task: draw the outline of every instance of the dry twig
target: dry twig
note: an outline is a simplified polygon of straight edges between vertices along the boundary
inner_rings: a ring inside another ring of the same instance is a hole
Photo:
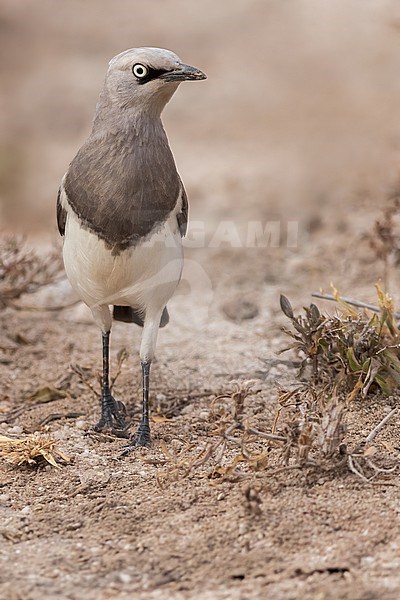
[[[54,279],[61,269],[61,260],[59,251],[54,251],[45,257],[41,257],[32,250],[27,250],[23,238],[8,237],[0,240],[0,308],[4,308],[7,306],[16,307],[15,302],[21,295],[36,292],[39,288],[54,282]]]
[[[380,313],[382,309],[378,306],[367,303],[354,299],[347,297],[342,296],[341,299],[342,301],[351,306],[358,308],[364,308],[376,313]],[[317,298],[330,301],[338,302],[338,298],[333,294],[327,294],[320,292],[313,292],[310,296]],[[394,312],[393,314],[396,319],[400,319],[400,312]]]

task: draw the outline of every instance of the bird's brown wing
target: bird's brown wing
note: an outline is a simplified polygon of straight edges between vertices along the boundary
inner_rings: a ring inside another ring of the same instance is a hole
[[[185,237],[187,232],[188,222],[188,200],[186,192],[182,181],[180,177],[179,178],[181,186],[181,194],[182,202],[181,211],[177,215],[177,219],[181,237]]]
[[[60,197],[61,199],[61,186],[60,188],[57,197],[57,223],[59,232],[62,237],[65,233],[65,229],[67,214],[66,210],[62,207]]]
[[[78,217],[81,225],[105,241],[115,256],[130,247],[136,246],[154,230],[161,227],[175,207],[180,191],[180,184],[173,157],[167,141],[155,134],[145,146],[131,133],[124,135],[117,129],[118,135],[113,131],[91,136],[80,149],[70,165],[63,184],[71,208]]]

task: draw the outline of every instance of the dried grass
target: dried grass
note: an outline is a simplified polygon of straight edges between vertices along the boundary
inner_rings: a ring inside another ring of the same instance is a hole
[[[35,433],[22,439],[12,438],[0,434],[0,457],[12,465],[19,466],[26,464],[32,466],[44,461],[57,468],[61,468],[58,461],[69,462],[69,458],[57,448],[58,441],[49,436],[45,436]]]
[[[23,238],[19,237],[6,237],[0,240],[0,309],[9,306],[16,308],[21,308],[14,302],[24,294],[33,293],[40,288],[54,282],[56,275],[61,271],[61,261],[60,252],[56,251],[51,252],[45,257],[39,256],[36,252],[31,249],[27,249]]]
[[[396,408],[378,424],[365,439],[351,450],[346,442],[347,429],[346,420],[348,405],[340,398],[327,395],[326,390],[307,384],[298,385],[294,390],[278,390],[278,407],[270,431],[257,428],[251,421],[257,417],[248,416],[245,400],[256,393],[251,382],[236,383],[232,389],[215,397],[210,408],[210,428],[206,441],[199,450],[196,444],[175,437],[168,445],[162,442],[160,446],[163,457],[156,463],[163,466],[156,477],[161,488],[168,483],[188,476],[195,471],[215,483],[227,481],[234,482],[263,477],[275,476],[288,470],[303,469],[324,473],[342,473],[351,472],[366,482],[375,482],[377,476],[384,476],[394,472],[400,466],[395,462],[380,459],[382,464],[371,461],[378,449],[371,444],[377,434],[396,413]],[[376,483],[388,483],[385,478]]]

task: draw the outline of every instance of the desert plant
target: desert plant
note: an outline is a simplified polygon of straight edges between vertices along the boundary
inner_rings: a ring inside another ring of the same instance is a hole
[[[331,316],[322,314],[314,303],[304,309],[304,315],[295,316],[291,304],[285,296],[281,296],[281,309],[291,322],[293,330],[284,329],[285,333],[293,339],[293,343],[281,352],[294,348],[304,356],[301,366],[299,376],[307,379],[306,367],[311,367],[308,377],[312,384],[324,386],[329,396],[336,395],[352,400],[360,393],[364,398],[372,390],[378,386],[385,395],[393,394],[400,387],[400,332],[395,321],[393,304],[390,298],[381,289],[377,287],[380,313],[371,316],[365,311],[357,311],[342,301],[342,313]]]
[[[389,204],[383,210],[382,216],[375,221],[372,231],[366,236],[369,242],[370,246],[374,252],[377,260],[382,261],[383,265],[383,275],[382,277],[384,290],[388,292],[390,268],[391,263],[397,266],[400,264],[400,239],[399,224],[397,219],[400,209],[400,199],[397,193],[390,200]]]
[[[43,258],[33,250],[27,248],[23,239],[19,237],[4,237],[0,242],[0,309],[10,306],[16,306],[14,302],[24,294],[35,292],[41,287],[53,282],[57,274],[61,268],[61,260],[58,252],[53,252]]]

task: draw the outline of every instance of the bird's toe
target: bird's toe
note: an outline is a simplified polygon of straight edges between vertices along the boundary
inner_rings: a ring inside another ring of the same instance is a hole
[[[123,449],[121,456],[126,456],[132,451],[140,447],[150,447],[151,443],[150,426],[146,423],[141,423],[139,427],[137,432],[130,438],[130,443],[126,446]]]
[[[106,400],[108,401],[102,403],[102,414],[100,420],[93,426],[93,430],[97,432],[107,433],[122,438],[129,438],[128,428],[130,424],[126,422],[126,408],[123,402],[117,401],[111,396]]]

